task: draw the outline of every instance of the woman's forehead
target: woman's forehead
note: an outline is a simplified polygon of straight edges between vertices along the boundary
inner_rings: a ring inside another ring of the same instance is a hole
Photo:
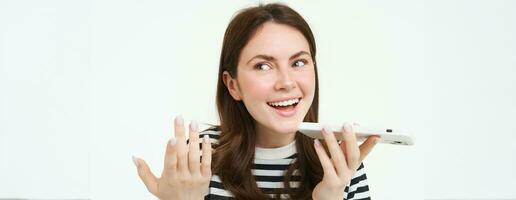
[[[302,33],[298,30],[288,25],[280,24],[273,22],[267,22],[257,29],[255,34],[251,38],[242,51],[241,55],[243,59],[248,59],[256,55],[260,54],[280,58],[286,57],[287,58],[301,51],[311,52],[310,50],[308,42]]]

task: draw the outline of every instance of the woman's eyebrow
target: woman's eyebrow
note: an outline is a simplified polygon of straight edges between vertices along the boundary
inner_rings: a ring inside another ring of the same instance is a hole
[[[291,56],[289,59],[290,60],[294,59],[300,56],[305,54],[309,56],[310,56],[310,53],[309,53],[305,51],[301,51]]]
[[[259,54],[251,58],[247,63],[247,64],[251,62],[253,59],[260,58],[269,61],[273,61],[278,60],[275,57],[268,55]],[[291,56],[289,59],[290,60],[294,59],[300,56],[305,54],[310,56],[310,53],[309,53],[305,51],[299,51],[299,52]]]

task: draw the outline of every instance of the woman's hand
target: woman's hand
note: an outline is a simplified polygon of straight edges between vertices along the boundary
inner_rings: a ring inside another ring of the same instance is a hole
[[[331,159],[327,154],[324,148],[317,138],[314,142],[314,146],[321,163],[324,173],[322,181],[317,184],[313,191],[312,196],[313,200],[342,200],[344,197],[344,192],[345,188],[350,182],[359,166],[360,166],[363,160],[376,144],[379,139],[377,136],[371,136],[359,147],[357,143],[356,136],[350,124],[345,124],[341,132],[343,140],[340,145],[338,143],[330,128],[326,125],[323,129],[323,134]]]
[[[133,161],[137,167],[139,176],[151,193],[162,200],[199,200],[204,199],[204,195],[207,193],[211,176],[211,144],[207,135],[203,138],[202,145],[202,161],[200,157],[198,128],[197,123],[193,122],[190,124],[189,137],[189,144],[186,143],[183,119],[180,117],[176,117],[175,122],[175,136],[170,139],[167,145],[164,161],[164,167],[162,175],[159,179],[152,173],[144,160],[139,158],[133,157]]]

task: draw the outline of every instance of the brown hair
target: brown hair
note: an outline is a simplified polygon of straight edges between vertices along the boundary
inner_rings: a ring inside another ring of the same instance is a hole
[[[308,42],[315,70],[315,92],[313,101],[303,121],[310,122],[318,122],[318,83],[317,68],[315,60],[316,51],[315,40],[310,28],[302,16],[288,6],[280,4],[261,5],[243,9],[232,19],[225,32],[219,67],[216,100],[217,107],[221,124],[218,128],[221,132],[218,144],[214,146],[216,150],[213,156],[213,173],[219,176],[226,190],[232,193],[236,199],[270,199],[270,197],[263,193],[258,187],[251,171],[254,159],[255,145],[256,138],[254,121],[242,102],[233,99],[223,81],[223,72],[228,71],[232,77],[236,79],[238,63],[241,51],[260,26],[269,21],[290,26],[301,32]],[[297,159],[285,173],[284,190],[278,192],[289,195],[291,199],[311,199],[311,194],[316,184],[320,182],[323,175],[323,171],[313,145],[313,140],[297,132],[296,137]],[[289,183],[295,169],[298,169],[301,177],[299,188],[291,188]],[[275,195],[278,200],[281,195]]]

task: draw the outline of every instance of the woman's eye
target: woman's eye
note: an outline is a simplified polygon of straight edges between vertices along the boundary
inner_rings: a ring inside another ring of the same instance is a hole
[[[307,64],[307,61],[303,60],[298,60],[294,62],[293,66],[298,67],[299,67],[303,66]]]
[[[256,64],[255,67],[256,69],[263,70],[268,70],[272,68],[268,65],[263,63],[258,63],[260,64]]]

